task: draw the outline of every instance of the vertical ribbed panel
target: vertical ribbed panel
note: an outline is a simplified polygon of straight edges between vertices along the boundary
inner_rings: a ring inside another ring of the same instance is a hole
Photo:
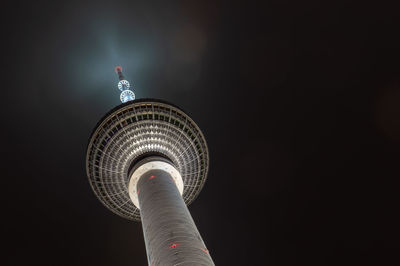
[[[160,170],[151,170],[142,175],[137,185],[139,197],[140,211],[149,265],[153,266],[160,265],[166,266],[171,265],[214,265],[194,222],[172,178],[167,172]]]

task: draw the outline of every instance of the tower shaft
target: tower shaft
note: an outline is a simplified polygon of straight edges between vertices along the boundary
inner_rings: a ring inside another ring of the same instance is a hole
[[[140,212],[145,241],[149,265],[214,265],[212,260],[183,199],[171,175],[166,171],[159,169],[146,171],[140,178],[137,184],[138,197],[140,208]]]

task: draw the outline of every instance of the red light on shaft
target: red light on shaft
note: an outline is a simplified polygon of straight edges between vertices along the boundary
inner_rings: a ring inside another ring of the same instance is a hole
[[[202,247],[202,251],[206,253],[207,254],[209,254],[208,250],[203,248]]]
[[[169,247],[171,249],[179,246],[181,244],[176,243],[172,243]]]

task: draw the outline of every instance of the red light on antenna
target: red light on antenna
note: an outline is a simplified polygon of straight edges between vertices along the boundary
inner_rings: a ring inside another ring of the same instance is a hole
[[[201,250],[207,254],[209,254],[208,250],[206,249],[201,248],[203,249]]]
[[[171,249],[179,246],[181,244],[176,243],[172,243],[169,247]]]
[[[122,67],[120,66],[116,66],[115,69],[116,74],[117,73],[122,71]]]

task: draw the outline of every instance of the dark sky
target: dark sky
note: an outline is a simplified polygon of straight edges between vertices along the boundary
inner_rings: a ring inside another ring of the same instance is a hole
[[[5,265],[146,265],[145,248],[140,224],[120,218],[102,206],[91,190],[85,172],[85,152],[90,133],[100,118],[120,101],[114,66],[121,65],[137,96],[164,99],[182,107],[200,126],[208,142],[211,159],[208,180],[201,194],[189,209],[217,265],[399,265],[400,241],[399,196],[400,158],[400,16],[395,4],[381,1],[314,1],[276,0],[259,3],[224,1],[110,1],[86,3],[82,1],[14,1],[1,5],[2,45],[1,147],[2,243],[6,245]]]

